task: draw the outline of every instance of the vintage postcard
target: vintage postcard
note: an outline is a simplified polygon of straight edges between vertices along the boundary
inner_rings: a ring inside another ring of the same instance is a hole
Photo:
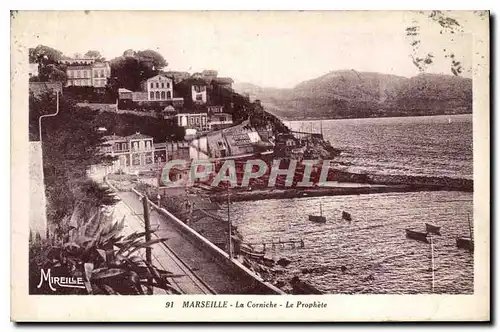
[[[16,321],[132,321],[173,322],[218,321],[247,322],[490,321],[489,64],[489,11],[11,11],[12,164],[12,229],[11,320]]]

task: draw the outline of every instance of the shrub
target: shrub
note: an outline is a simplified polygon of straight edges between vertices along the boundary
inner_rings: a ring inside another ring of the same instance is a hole
[[[145,232],[131,234],[127,236],[121,235],[124,225],[124,220],[113,223],[112,215],[99,210],[86,220],[81,218],[85,211],[81,211],[83,205],[78,204],[72,216],[62,221],[47,240],[30,243],[29,280],[29,286],[30,294],[49,294],[140,295],[145,294],[149,287],[162,289],[171,294],[181,293],[172,286],[169,279],[177,276],[169,272],[158,268],[148,262],[138,255],[138,251],[167,240],[163,238],[151,240],[146,243],[143,239]],[[59,288],[54,291],[49,288],[47,283],[39,288],[42,268],[46,273],[50,268],[52,275],[79,278],[83,278],[85,289],[73,288]]]

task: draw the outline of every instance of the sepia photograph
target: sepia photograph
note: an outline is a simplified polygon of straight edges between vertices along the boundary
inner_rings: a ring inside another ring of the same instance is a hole
[[[102,300],[111,299],[158,298],[163,311],[204,309],[289,310],[276,318],[295,315],[293,310],[320,310],[328,318],[329,296],[401,295],[410,302],[413,295],[466,296],[478,300],[476,319],[489,319],[489,19],[489,11],[245,11],[11,11],[12,75],[13,134],[13,163],[12,188],[25,193],[14,203],[19,211],[12,248],[22,248],[12,266],[28,273],[17,292],[27,299],[38,296],[45,301],[77,301],[71,295]],[[281,295],[277,297],[227,297],[223,295]],[[22,167],[14,172],[16,159]]]

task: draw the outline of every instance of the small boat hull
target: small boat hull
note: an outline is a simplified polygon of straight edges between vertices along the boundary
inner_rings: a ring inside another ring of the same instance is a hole
[[[351,215],[347,212],[343,211],[342,214],[342,219],[349,221],[352,221],[352,219]]]
[[[322,216],[309,215],[309,221],[311,221],[317,223],[326,223],[326,217]]]
[[[437,226],[427,223],[426,224],[426,230],[428,233],[432,233],[437,235],[441,235],[440,232],[441,227]]]
[[[407,238],[409,238],[423,242],[429,243],[428,242],[428,237],[427,239],[428,234],[423,232],[415,231],[407,229],[405,229]]]
[[[241,253],[246,256],[256,259],[260,259],[264,257],[265,253],[266,252],[261,252],[249,251],[242,248],[241,249]]]
[[[457,238],[456,241],[456,246],[459,248],[466,249],[472,251],[474,250],[474,242],[469,238]]]

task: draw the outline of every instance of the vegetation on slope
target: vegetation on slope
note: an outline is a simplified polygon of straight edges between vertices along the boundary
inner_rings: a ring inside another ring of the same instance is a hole
[[[471,79],[456,76],[423,74],[409,79],[404,77],[375,73],[351,71],[335,71],[315,79],[300,83],[292,89],[260,89],[248,85],[236,86],[237,91],[251,93],[254,98],[259,98],[278,116],[289,119],[318,118],[354,118],[388,116],[399,116],[470,113],[472,109],[472,83]]]

